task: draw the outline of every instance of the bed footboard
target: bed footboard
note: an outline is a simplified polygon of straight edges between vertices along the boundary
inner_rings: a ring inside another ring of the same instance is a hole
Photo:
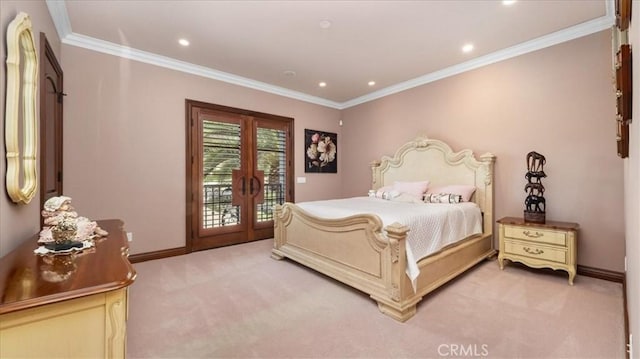
[[[274,245],[271,256],[275,259],[288,258],[366,293],[377,302],[380,311],[396,320],[403,322],[415,315],[417,304],[424,296],[473,266],[484,259],[492,256],[495,252],[492,245],[492,234],[486,233],[472,236],[451,247],[425,258],[418,263],[421,272],[416,282],[415,291],[406,273],[407,263],[405,247],[409,228],[395,222],[382,230],[382,222],[376,215],[366,214],[337,219],[328,219],[316,218],[290,202],[275,208]]]
[[[275,208],[274,245],[271,256],[275,259],[286,257],[366,293],[376,300],[381,311],[399,321],[405,321],[415,313],[416,303],[422,298],[416,295],[407,296],[402,293],[411,293],[413,288],[403,288],[411,283],[405,280],[406,258],[405,244],[408,231],[408,227],[395,223],[384,228],[386,235],[382,229],[382,223],[378,216],[366,214],[337,219],[325,219],[314,217],[292,203],[286,203]]]

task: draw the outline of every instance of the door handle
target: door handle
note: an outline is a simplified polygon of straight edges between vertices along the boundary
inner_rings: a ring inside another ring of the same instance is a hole
[[[259,191],[260,193],[262,187],[261,183],[259,179],[255,177],[252,177],[250,180],[250,194],[254,196],[259,194]],[[254,179],[255,181],[255,187],[254,184]],[[255,190],[255,195],[254,192],[254,188]]]
[[[232,169],[232,181],[231,188],[232,186],[231,204],[234,206],[238,206],[242,205],[245,198],[246,192],[246,176],[242,171],[237,169]]]
[[[252,195],[254,203],[259,204],[264,203],[264,172],[259,170],[254,171],[254,176],[252,176],[252,185],[254,179],[255,181],[254,189],[255,187],[255,194],[252,189]]]
[[[251,177],[251,180],[249,190],[251,191],[250,194],[253,195],[253,190],[255,189],[256,191],[256,195],[259,191],[260,193],[260,182],[257,178],[253,177]],[[254,180],[256,181],[256,185],[254,187],[253,183],[253,179]]]

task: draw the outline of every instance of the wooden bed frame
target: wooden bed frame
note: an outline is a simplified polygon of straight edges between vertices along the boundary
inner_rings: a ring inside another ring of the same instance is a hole
[[[496,157],[489,152],[476,159],[471,150],[455,152],[444,142],[423,137],[419,137],[399,148],[393,157],[383,156],[381,160],[372,162],[371,167],[373,173],[372,190],[391,184],[398,180],[407,181],[430,180],[430,186],[453,184],[469,184],[477,187],[472,200],[479,205],[483,213],[483,233],[472,236],[445,248],[419,261],[420,274],[416,281],[416,292],[406,272],[407,262],[405,248],[408,228],[400,223],[393,223],[384,228],[380,218],[373,214],[362,214],[339,219],[325,219],[312,216],[291,202],[276,206],[274,222],[274,246],[271,256],[275,259],[286,257],[366,293],[377,302],[380,311],[403,323],[415,314],[417,303],[427,294],[481,261],[495,254],[493,243],[493,165]]]

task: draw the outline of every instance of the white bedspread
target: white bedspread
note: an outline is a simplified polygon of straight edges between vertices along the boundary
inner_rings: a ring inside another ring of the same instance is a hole
[[[419,274],[418,261],[450,244],[482,231],[482,220],[480,208],[473,202],[454,204],[435,204],[398,202],[370,197],[354,197],[343,199],[295,203],[302,209],[317,217],[335,219],[363,213],[373,213],[379,216],[385,226],[398,222],[410,228],[406,245],[408,267],[406,272],[415,287],[415,280]]]

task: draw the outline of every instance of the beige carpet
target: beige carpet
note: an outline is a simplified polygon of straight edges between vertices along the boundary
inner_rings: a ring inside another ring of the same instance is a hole
[[[399,323],[380,313],[375,302],[366,295],[288,260],[276,261],[269,257],[272,240],[267,240],[135,264],[138,276],[130,291],[127,352],[130,358],[215,358],[224,357],[247,358],[453,358],[457,357],[524,358],[624,358],[624,336],[622,288],[620,284],[581,276],[577,277],[574,286],[568,286],[566,274],[535,271],[511,264],[500,272],[496,261],[486,261],[424,299],[418,306],[416,316],[405,323]]]

